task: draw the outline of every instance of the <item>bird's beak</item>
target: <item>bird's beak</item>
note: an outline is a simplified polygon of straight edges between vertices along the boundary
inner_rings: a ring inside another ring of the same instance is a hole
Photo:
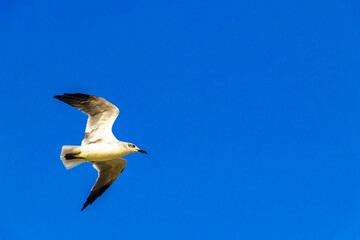
[[[147,152],[143,150],[140,150],[139,148],[138,152],[142,153],[147,154]]]

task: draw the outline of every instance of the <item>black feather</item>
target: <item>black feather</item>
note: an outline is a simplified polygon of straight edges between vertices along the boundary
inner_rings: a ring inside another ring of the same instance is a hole
[[[67,160],[78,159],[83,159],[85,158],[79,157],[75,157],[80,154],[80,152],[78,153],[68,153],[65,155],[65,159]]]
[[[77,94],[71,94],[57,95],[53,97],[55,98],[68,103],[69,102],[80,101],[80,102],[88,100],[91,95],[79,93],[75,93]]]
[[[84,204],[82,209],[80,210],[83,211],[90,203],[90,205],[99,197],[109,188],[111,184],[108,184],[103,186],[99,189],[94,190],[96,189],[92,190],[89,196]]]

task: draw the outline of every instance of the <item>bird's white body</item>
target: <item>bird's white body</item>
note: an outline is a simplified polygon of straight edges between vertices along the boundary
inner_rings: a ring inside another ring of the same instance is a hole
[[[130,152],[128,148],[124,148],[123,144],[119,143],[99,143],[88,145],[82,146],[81,149],[82,150],[80,155],[78,156],[84,158],[89,161],[105,161],[120,157],[123,157],[129,154]]]
[[[111,160],[115,158],[123,157],[129,154],[135,152],[127,147],[127,143],[122,142],[118,141],[119,142],[105,143],[96,143],[87,145],[77,146],[63,146],[63,148],[61,156],[65,156],[66,154],[71,153],[76,154],[76,158],[82,159],[89,162],[106,161]],[[64,165],[67,166],[65,161]]]

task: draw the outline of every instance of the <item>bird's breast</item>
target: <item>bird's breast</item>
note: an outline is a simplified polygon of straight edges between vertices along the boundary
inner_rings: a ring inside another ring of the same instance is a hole
[[[104,161],[112,159],[119,157],[122,157],[128,154],[124,149],[120,148],[119,147],[119,146],[115,144],[98,143],[96,144],[92,144],[86,145],[81,147],[81,157],[85,158],[86,160],[97,161]]]

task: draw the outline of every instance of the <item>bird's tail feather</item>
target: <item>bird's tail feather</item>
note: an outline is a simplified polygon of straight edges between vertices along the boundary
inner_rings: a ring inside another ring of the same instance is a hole
[[[85,158],[79,157],[80,152],[81,154],[81,147],[79,146],[64,146],[63,145],[62,150],[60,157],[66,169],[70,169],[86,161],[83,159]]]

